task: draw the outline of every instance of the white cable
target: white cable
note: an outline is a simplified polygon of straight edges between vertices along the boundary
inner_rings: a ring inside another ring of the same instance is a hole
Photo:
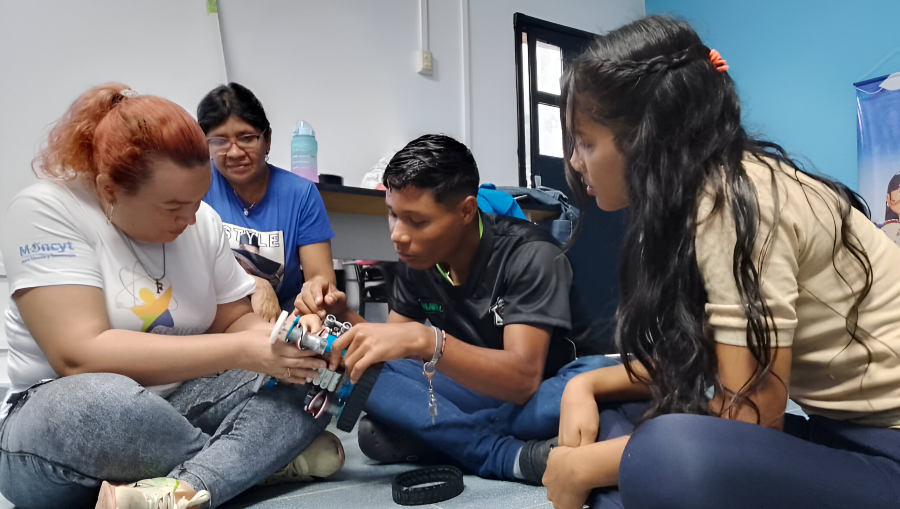
[[[462,71],[463,111],[462,142],[472,150],[472,143],[471,132],[472,128],[471,121],[471,60],[470,47],[469,0],[460,0],[461,8],[461,18],[462,34],[461,38],[462,48]]]
[[[228,77],[226,61],[224,49],[224,43],[221,32],[221,28],[218,11],[218,3],[216,0],[212,0],[212,5],[215,6],[215,12],[210,12],[210,6],[208,1],[208,15],[212,17],[211,22],[213,26],[214,39],[218,50],[221,71],[222,83],[228,83]]]
[[[423,51],[429,51],[429,34],[428,11],[428,0],[419,0],[420,10],[420,49]]]

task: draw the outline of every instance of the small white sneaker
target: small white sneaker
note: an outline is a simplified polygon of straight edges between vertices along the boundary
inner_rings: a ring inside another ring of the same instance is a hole
[[[210,495],[205,489],[198,492],[177,490],[179,484],[179,480],[168,478],[156,478],[139,481],[135,483],[121,486],[114,486],[104,481],[101,487],[100,495],[95,509],[184,509],[200,505],[210,499]]]
[[[332,432],[324,431],[298,456],[290,463],[258,484],[262,486],[293,482],[306,482],[330,476],[342,468],[345,458],[343,447],[339,439]]]

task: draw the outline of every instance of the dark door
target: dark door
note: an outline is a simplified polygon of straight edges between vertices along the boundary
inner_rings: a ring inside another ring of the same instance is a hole
[[[519,178],[521,186],[534,187],[540,185],[564,191],[569,197],[574,196],[565,179],[559,109],[560,95],[559,79],[566,62],[581,53],[593,39],[593,34],[516,13],[514,17],[517,79],[519,146]],[[582,232],[568,253],[574,272],[574,277],[582,303],[593,318],[596,326],[604,331],[609,351],[613,351],[614,316],[618,300],[617,270],[619,253],[627,222],[627,211],[607,212],[599,210],[594,203],[588,203],[582,211],[584,219]]]

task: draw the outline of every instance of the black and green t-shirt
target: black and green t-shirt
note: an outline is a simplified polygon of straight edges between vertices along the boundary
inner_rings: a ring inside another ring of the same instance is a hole
[[[390,298],[391,309],[404,316],[419,321],[427,320],[456,338],[476,346],[495,349],[503,349],[503,326],[511,324],[551,326],[553,331],[544,377],[549,379],[562,366],[577,357],[600,353],[599,341],[576,297],[570,263],[557,242],[547,231],[529,222],[508,217],[483,214],[483,233],[466,281],[462,286],[454,286],[437,267],[423,271],[411,269],[400,261]]]

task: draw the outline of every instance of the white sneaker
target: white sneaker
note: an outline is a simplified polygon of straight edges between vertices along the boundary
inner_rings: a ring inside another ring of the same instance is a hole
[[[345,458],[343,447],[339,439],[332,432],[324,431],[298,456],[290,463],[264,480],[258,485],[271,485],[292,482],[304,482],[327,477],[333,474],[342,468]]]
[[[196,506],[210,500],[210,495],[205,489],[198,492],[177,490],[179,484],[179,480],[168,478],[156,478],[139,481],[135,483],[121,486],[114,486],[104,481],[102,485],[97,504],[95,509],[184,509]]]

